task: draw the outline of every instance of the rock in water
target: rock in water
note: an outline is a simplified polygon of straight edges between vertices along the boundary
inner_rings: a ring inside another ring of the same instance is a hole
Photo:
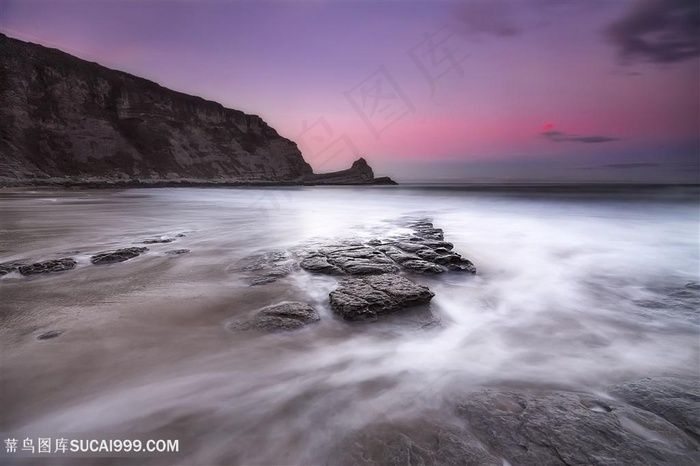
[[[420,273],[431,273],[436,274],[445,272],[446,269],[441,266],[425,260],[416,259],[414,260],[407,260],[401,263],[401,264],[405,269]]]
[[[165,251],[165,254],[172,255],[178,255],[187,254],[191,252],[190,249],[174,249],[176,250],[171,250]]]
[[[700,442],[700,381],[696,379],[687,379],[672,377],[652,377],[624,383],[615,386],[610,389],[611,394],[633,405],[662,417],[676,426],[684,430]]]
[[[393,312],[408,307],[428,303],[434,295],[426,286],[417,284],[406,278],[399,275],[389,274],[373,275],[360,278],[351,278],[341,281],[336,289],[330,293],[330,303],[333,310],[347,320],[371,320],[382,314]]]
[[[300,267],[308,271],[322,273],[330,275],[343,275],[344,271],[338,267],[328,262],[328,260],[325,256],[319,255],[309,255],[300,262]]]
[[[0,264],[0,276],[2,276],[12,272],[16,270],[20,267],[26,264],[18,262],[17,262],[8,262]]]
[[[598,399],[591,395],[558,391],[543,393],[516,392],[485,390],[469,395],[460,405],[458,412],[468,419],[471,428],[478,438],[488,446],[491,453],[501,455],[513,465],[672,465],[677,466],[698,464],[699,457],[696,445],[685,433],[659,416],[628,405]]]
[[[69,270],[75,268],[76,264],[77,264],[75,260],[71,258],[63,258],[55,260],[51,260],[18,267],[20,273],[23,275],[31,275],[35,274],[59,272]]]
[[[341,244],[322,247],[311,253],[301,261],[300,266],[306,270],[314,272],[335,275],[347,274],[352,275],[362,275],[381,274],[398,272],[399,268],[392,260],[379,250],[369,246]]]
[[[151,238],[143,241],[143,244],[154,244],[169,243],[174,241],[174,238]]]
[[[51,330],[46,332],[45,332],[37,336],[37,339],[42,340],[52,339],[57,337],[65,333],[61,330]]]
[[[286,250],[274,250],[270,251],[266,251],[249,256],[241,260],[237,267],[239,271],[246,273],[246,278],[251,286],[268,284],[276,281],[290,274],[295,268],[295,264],[291,255]]]
[[[256,329],[268,331],[284,331],[295,330],[311,323],[319,321],[320,317],[317,311],[308,304],[297,302],[284,302],[261,309],[252,320],[241,323],[237,322],[232,325],[232,328],[241,330],[252,329]]]
[[[145,247],[132,247],[130,248],[125,248],[112,251],[108,251],[96,254],[91,257],[91,262],[96,265],[108,264],[125,261],[136,257],[149,249]]]

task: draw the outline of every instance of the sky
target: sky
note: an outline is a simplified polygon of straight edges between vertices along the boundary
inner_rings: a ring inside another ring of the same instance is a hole
[[[74,55],[147,78],[175,90],[198,95],[262,117],[282,135],[295,141],[316,173],[344,168],[363,155],[378,175],[388,175],[400,181],[547,182],[700,182],[700,3],[695,0],[559,0],[389,1],[338,1],[112,0],[70,1],[0,0],[0,33],[57,48]]]

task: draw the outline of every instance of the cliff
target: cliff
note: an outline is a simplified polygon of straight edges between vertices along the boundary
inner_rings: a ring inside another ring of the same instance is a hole
[[[312,183],[315,176],[294,142],[282,137],[259,117],[224,107],[218,103],[167,89],[153,82],[80,59],[60,51],[0,35],[0,185],[43,184],[138,184],[161,185],[183,184]],[[373,183],[374,179],[363,176],[356,183]]]

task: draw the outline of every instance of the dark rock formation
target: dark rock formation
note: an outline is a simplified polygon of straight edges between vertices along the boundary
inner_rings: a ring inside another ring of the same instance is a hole
[[[361,158],[350,170],[315,177],[294,142],[282,137],[259,117],[223,107],[218,103],[167,89],[153,82],[80,59],[60,51],[0,35],[0,185],[47,184],[102,186],[121,185],[173,185],[273,183],[369,184],[375,181],[371,170]]]
[[[429,220],[421,220],[408,223],[408,227],[414,229],[414,233],[408,236],[396,239],[373,239],[364,244],[351,241],[322,246],[307,253],[300,263],[301,267],[307,271],[332,275],[363,275],[393,273],[399,272],[399,266],[410,272],[428,274],[442,273],[448,270],[476,273],[476,269],[472,263],[454,251],[451,243],[444,241],[442,229],[435,228]]]
[[[252,320],[244,322],[234,322],[229,328],[236,330],[242,330],[255,329],[267,331],[284,331],[295,330],[311,323],[319,321],[320,317],[316,310],[307,304],[296,302],[285,302],[266,307],[257,312]]]
[[[19,271],[22,275],[31,275],[45,273],[59,272],[74,269],[77,263],[73,258],[60,258],[62,259],[50,260],[17,267]]]
[[[401,266],[406,269],[414,272],[423,273],[431,273],[433,274],[442,273],[446,270],[439,265],[426,260],[418,259],[411,259],[405,261],[401,263]]]
[[[57,337],[64,333],[63,331],[59,330],[52,330],[45,332],[37,336],[37,339],[42,340],[52,339]]]
[[[372,275],[360,278],[351,278],[341,281],[336,289],[329,294],[331,308],[345,319],[350,320],[372,320],[383,314],[394,312],[407,307],[428,303],[434,295],[426,286],[417,284],[402,276],[393,274],[385,274],[381,275]]]
[[[700,380],[685,379],[673,377],[656,377],[641,379],[620,384],[611,388],[609,393],[630,404],[660,416],[686,432],[700,443]]]
[[[364,158],[360,158],[352,164],[351,168],[335,172],[320,174],[313,174],[306,177],[305,182],[311,184],[324,185],[322,184],[341,185],[372,184],[382,184],[395,185],[396,183],[388,177],[375,178],[373,171]]]
[[[176,239],[172,238],[167,237],[163,238],[155,238],[147,239],[143,241],[143,244],[159,244],[170,243],[174,241]]]
[[[2,276],[12,272],[16,270],[21,266],[26,265],[22,262],[18,262],[14,261],[16,262],[7,262],[0,264],[0,276]]]
[[[485,390],[470,395],[460,404],[459,411],[469,422],[470,427],[479,439],[487,445],[490,452],[502,456],[512,464],[528,465],[693,465],[700,459],[696,445],[683,431],[657,415],[625,404],[603,400],[591,395],[558,391],[537,393]]]
[[[300,267],[308,271],[322,273],[330,275],[344,275],[345,271],[334,265],[329,262],[327,256],[312,254],[303,259],[300,263]]]
[[[372,247],[359,245],[347,245],[342,244],[322,247],[308,255],[299,265],[306,270],[334,275],[346,273],[352,275],[362,275],[392,273],[398,272],[399,268],[394,262],[380,251]]]
[[[350,466],[364,465],[373,466],[434,465],[449,466],[502,466],[502,461],[492,455],[471,435],[463,428],[435,423],[422,419],[410,422],[371,424],[349,435],[331,448],[327,465]]]
[[[173,250],[165,251],[165,254],[172,255],[181,255],[186,254],[191,252],[190,249],[177,249]]]
[[[136,257],[149,249],[145,247],[131,247],[129,248],[118,249],[113,251],[108,251],[96,254],[91,257],[91,262],[96,265],[111,264],[111,263],[122,262]]]

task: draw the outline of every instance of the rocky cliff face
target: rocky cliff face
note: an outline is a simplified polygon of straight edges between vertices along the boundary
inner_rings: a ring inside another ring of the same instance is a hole
[[[262,183],[267,182],[303,183],[315,176],[294,142],[282,137],[259,117],[223,107],[217,103],[167,89],[153,82],[82,60],[57,50],[16,40],[0,34],[0,184],[56,182],[98,183],[131,182],[159,183],[182,182]],[[356,183],[373,182],[370,168],[370,178],[362,170]],[[342,179],[348,182],[353,173],[348,173]]]

